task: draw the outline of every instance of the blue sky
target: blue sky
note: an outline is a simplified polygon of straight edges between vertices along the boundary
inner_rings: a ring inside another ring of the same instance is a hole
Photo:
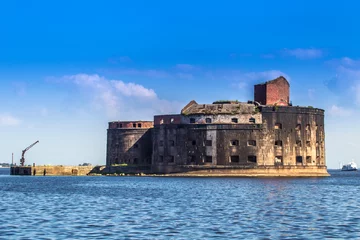
[[[154,114],[178,113],[183,105],[193,99],[204,104],[221,99],[234,99],[245,101],[253,98],[253,85],[283,75],[291,82],[291,99],[294,105],[311,106],[326,109],[326,154],[328,166],[334,168],[353,159],[360,164],[360,157],[356,150],[360,129],[358,125],[360,98],[360,33],[358,29],[360,16],[357,12],[360,6],[357,1],[287,1],[93,1],[19,1],[13,0],[0,2],[0,118],[0,162],[10,162],[13,151],[17,163],[20,158],[21,150],[36,140],[41,140],[27,155],[27,163],[48,164],[77,164],[85,162],[96,164],[105,164],[106,130],[108,121],[137,119],[150,120]]]

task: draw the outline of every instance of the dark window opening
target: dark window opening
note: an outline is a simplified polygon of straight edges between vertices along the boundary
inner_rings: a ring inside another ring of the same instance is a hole
[[[133,164],[138,164],[138,159],[136,158],[133,159]]]
[[[163,156],[159,156],[159,162],[163,162]]]
[[[296,142],[296,146],[299,147],[303,146],[302,145],[300,140],[297,140]]]
[[[196,140],[193,140],[192,143],[192,145],[196,145]]]
[[[212,156],[206,156],[205,158],[205,162],[210,163],[212,163]]]
[[[138,148],[139,146],[136,142],[134,145],[134,148]]]
[[[121,125],[120,123],[119,128],[122,128],[122,124]]]
[[[274,127],[274,129],[282,129],[282,124],[280,123],[276,123]]]
[[[275,159],[275,164],[282,164],[283,162],[283,157],[281,156],[276,156]]]
[[[115,163],[119,163],[118,160],[118,158],[115,158]]]
[[[212,122],[211,118],[206,118],[206,123],[212,123]]]
[[[163,141],[161,140],[160,139],[159,146],[163,146]]]
[[[175,144],[174,140],[170,140],[169,143],[170,146],[175,146]]]
[[[302,164],[303,163],[303,159],[302,156],[296,156],[296,164]]]
[[[310,144],[310,141],[306,141],[306,146],[308,147],[312,146]]]
[[[256,146],[256,141],[254,140],[249,140],[248,142],[248,146]]]
[[[208,146],[212,146],[212,140],[206,140],[205,145]]]
[[[275,146],[277,146],[281,147],[282,145],[282,141],[281,140],[277,140],[276,142],[275,140]]]
[[[133,128],[136,128],[136,123],[133,123]]]
[[[254,119],[253,117],[249,119],[250,124],[251,123],[255,123],[256,122],[255,117]]]
[[[142,127],[142,124],[140,123],[139,122],[137,126],[139,127],[137,128],[140,128]]]
[[[230,157],[231,163],[239,163],[240,161],[239,156],[232,156]]]
[[[248,157],[248,162],[255,163],[257,162],[257,160],[256,156],[251,156],[253,155],[249,156]]]
[[[237,140],[232,140],[231,142],[231,146],[238,146],[239,145],[239,141]]]
[[[175,157],[174,156],[170,156],[169,158],[169,162],[172,163],[175,161]]]
[[[297,124],[296,126],[296,130],[300,131],[301,129],[301,124]]]
[[[190,118],[190,123],[195,123],[195,118]]]
[[[306,163],[311,163],[312,162],[311,157],[312,156],[307,156],[306,159]]]
[[[195,163],[196,161],[196,157],[194,155],[190,155],[189,158],[190,163]]]
[[[231,121],[233,123],[238,123],[238,118],[232,118]]]

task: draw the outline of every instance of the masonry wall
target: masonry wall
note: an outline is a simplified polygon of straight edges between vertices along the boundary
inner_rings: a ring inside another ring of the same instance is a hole
[[[272,81],[267,83],[266,86],[266,105],[272,105],[276,104],[279,105],[288,105],[289,101],[289,85],[287,81],[280,79],[278,80]]]
[[[154,172],[167,173],[179,171],[178,166],[184,165],[191,166],[240,166],[245,167],[268,166],[325,166],[324,117],[323,110],[307,108],[287,107],[262,107],[262,124],[175,124],[155,126],[153,134],[153,148],[152,167]]]
[[[109,166],[119,164],[151,164],[152,146],[152,135],[151,131],[153,124],[152,122],[146,122],[143,121],[139,122],[113,122],[109,123],[109,128],[107,132],[107,148],[106,165]],[[141,125],[137,124],[141,123]]]

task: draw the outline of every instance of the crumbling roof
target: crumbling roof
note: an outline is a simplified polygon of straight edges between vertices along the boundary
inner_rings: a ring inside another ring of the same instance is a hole
[[[274,79],[263,83],[257,84],[255,85],[261,85],[274,83],[278,81],[285,81],[290,87],[290,85],[286,78],[282,76],[280,76]]]
[[[238,102],[236,103],[216,104],[198,104],[194,101],[192,101],[184,107],[181,112],[181,114],[186,115],[196,115],[200,114],[203,115],[203,114],[207,115],[228,114],[245,114],[250,113],[250,114],[254,112],[254,104],[242,103]]]

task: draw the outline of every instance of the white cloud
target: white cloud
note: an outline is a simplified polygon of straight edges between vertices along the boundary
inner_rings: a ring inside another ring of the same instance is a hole
[[[336,105],[332,105],[329,110],[329,114],[332,116],[337,117],[347,117],[352,115],[353,113],[353,111],[349,109],[346,109],[342,107]]]
[[[125,83],[122,81],[116,80],[112,80],[111,82],[117,91],[126,96],[131,96],[149,98],[156,98],[157,96],[153,89],[148,89],[140,85],[133,83]]]
[[[85,90],[84,92],[92,99],[92,104],[97,110],[105,109],[109,118],[113,119],[116,118],[120,118],[124,120],[128,120],[136,118],[148,119],[152,119],[153,115],[158,114],[179,112],[182,106],[180,103],[167,101],[158,97],[154,90],[132,82],[128,83],[120,80],[111,80],[96,74],[92,75],[86,74],[75,74],[77,75],[65,76],[62,78],[62,82],[73,84],[79,88]]]
[[[318,49],[311,48],[307,49],[298,48],[296,49],[284,49],[283,52],[286,55],[295,57],[299,59],[308,59],[321,58],[324,54],[322,50]]]
[[[6,114],[0,114],[0,126],[16,126],[20,124],[21,123],[20,119],[17,118],[9,114],[5,113]]]

